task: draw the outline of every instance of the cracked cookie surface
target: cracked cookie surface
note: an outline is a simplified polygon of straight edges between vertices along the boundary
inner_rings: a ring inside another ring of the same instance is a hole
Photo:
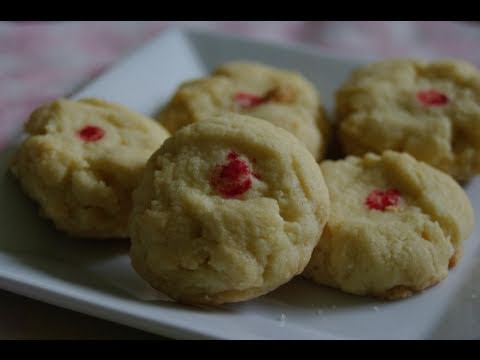
[[[381,153],[385,150],[403,151],[409,153],[416,158],[450,174],[458,180],[465,180],[474,175],[480,173],[480,72],[472,65],[463,61],[451,60],[424,61],[405,59],[393,59],[367,65],[356,70],[336,93],[336,109],[339,139],[346,154],[359,156],[369,152]]]
[[[34,110],[25,126],[27,137],[20,147],[12,162],[11,171],[19,180],[25,192],[39,204],[41,214],[53,221],[57,228],[79,237],[111,238],[127,237],[127,223],[132,206],[131,193],[139,182],[145,165],[149,157],[163,142],[169,135],[168,131],[153,120],[127,109],[122,106],[97,99],[84,99],[77,101],[60,99]]]
[[[238,114],[228,114],[192,124],[175,133],[149,160],[142,183],[134,193],[134,208],[129,227],[132,243],[130,254],[133,266],[142,277],[153,286],[176,300],[187,303],[219,304],[246,300],[269,292],[303,271],[320,236],[329,213],[329,198],[321,171],[311,154],[293,135],[262,120]]]
[[[331,206],[330,217],[321,238],[303,275],[320,284],[334,287],[353,294],[374,296],[387,299],[403,298],[435,284],[447,276],[449,267],[454,266],[459,259],[463,242],[473,232],[474,216],[470,202],[462,188],[448,175],[404,153],[386,151],[381,155],[367,154],[362,158],[350,156],[343,160],[322,162],[321,167],[330,194]]]

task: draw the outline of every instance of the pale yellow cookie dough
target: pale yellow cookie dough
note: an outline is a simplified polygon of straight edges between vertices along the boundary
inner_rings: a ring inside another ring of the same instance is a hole
[[[225,112],[235,112],[263,119],[290,132],[303,142],[317,160],[324,157],[330,133],[329,124],[325,117],[325,113],[318,94],[314,86],[299,73],[283,70],[258,63],[236,61],[219,66],[210,76],[186,82],[181,85],[163,110],[158,114],[158,119],[167,129],[173,133],[184,126]]]
[[[465,180],[480,172],[480,72],[471,64],[458,60],[425,61],[405,59],[393,59],[371,64],[357,69],[339,90],[336,97],[337,102],[336,107],[339,138],[347,155],[361,155],[367,152],[380,153],[386,149],[408,152],[417,159],[424,161],[450,174],[459,180]]]
[[[190,125],[175,133],[149,160],[142,183],[134,193],[134,207],[129,228],[132,244],[130,254],[133,267],[149,283],[175,300],[196,304],[215,304],[247,300],[269,292],[303,271],[320,236],[329,212],[328,193],[319,167],[312,156],[296,138],[284,130],[259,119],[237,114],[226,114]]]
[[[453,266],[460,256],[463,241],[469,237],[473,229],[474,215],[470,202],[462,188],[448,175],[404,153],[386,151],[381,156],[369,153],[362,158],[350,156],[343,160],[322,162],[321,167],[329,191],[331,203],[331,213],[321,239],[303,275],[317,283],[337,288],[349,293],[391,299],[406,297],[439,282],[447,276],[449,267]],[[397,202],[383,203],[371,195],[375,191],[398,193]],[[385,207],[374,207],[379,203]]]
[[[26,193],[40,205],[41,214],[52,220],[58,228],[74,236],[102,238],[117,238],[126,237],[128,220],[132,206],[131,193],[139,182],[146,162],[151,154],[160,147],[169,134],[167,130],[153,120],[115,104],[96,99],[85,99],[77,101],[60,99],[34,110],[25,126],[27,136],[14,158],[10,169],[18,179]]]

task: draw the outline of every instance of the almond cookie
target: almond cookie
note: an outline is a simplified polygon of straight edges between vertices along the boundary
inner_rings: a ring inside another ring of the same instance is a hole
[[[151,285],[177,301],[196,304],[217,304],[247,300],[264,294],[287,282],[305,268],[318,241],[329,213],[329,198],[322,174],[313,157],[293,135],[262,120],[238,114],[223,114],[188,126],[177,132],[150,158],[141,184],[134,192],[134,207],[129,227],[132,244],[130,254],[133,267]]]
[[[186,82],[182,84],[164,109],[160,112],[158,119],[167,129],[173,133],[188,124],[225,112],[235,112],[259,118],[266,120],[290,132],[303,142],[316,159],[323,158],[326,148],[329,132],[329,124],[325,117],[325,113],[315,87],[299,73],[283,70],[257,63],[249,62],[232,62],[220,66],[207,77]]]
[[[11,171],[19,180],[25,192],[39,204],[42,215],[53,220],[56,227],[74,236],[102,238],[119,238],[127,236],[127,225],[132,206],[131,193],[138,184],[149,156],[160,147],[170,133],[153,120],[118,105],[95,99],[85,99],[77,101],[60,99],[34,110],[25,126],[27,137],[19,149],[13,160]]]
[[[349,293],[391,299],[403,298],[437,283],[447,276],[449,268],[455,265],[461,254],[462,242],[470,236],[474,223],[473,209],[464,191],[453,178],[423,162],[419,162],[406,153],[387,151],[381,155],[367,154],[362,158],[351,156],[343,160],[322,162],[321,167],[330,195],[331,205],[330,217],[320,240],[303,275],[319,284],[338,288]]]
[[[427,62],[427,61],[397,59],[371,64],[354,71],[350,79],[338,90],[336,109],[340,141],[346,154],[361,155],[367,152],[380,153],[387,149],[409,153],[416,158],[450,174],[458,180],[465,180],[480,172],[480,73],[474,66],[462,61],[447,60]]]

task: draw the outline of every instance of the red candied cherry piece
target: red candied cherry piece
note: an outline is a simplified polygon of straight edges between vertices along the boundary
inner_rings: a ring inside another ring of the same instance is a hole
[[[430,90],[417,91],[417,98],[423,105],[428,106],[439,106],[447,104],[449,100],[448,97],[444,94],[438,91],[432,89]]]
[[[237,92],[234,97],[234,101],[243,108],[249,108],[257,106],[267,101],[268,101],[268,97],[264,96],[260,96],[253,94],[242,92]]]
[[[239,159],[239,155],[235,152],[231,151],[227,156],[227,158],[230,162],[231,161]]]
[[[379,190],[375,190],[371,192],[367,197],[365,201],[365,205],[370,209],[385,211],[386,207],[394,206],[398,205],[400,198],[400,192],[396,189],[390,189],[385,191]]]
[[[217,165],[210,181],[212,188],[226,198],[235,198],[247,192],[252,187],[251,170],[248,164],[240,158],[238,154],[232,151],[227,155],[227,163],[223,165]]]
[[[102,128],[95,126],[91,125],[87,125],[81,129],[77,132],[78,136],[83,140],[87,142],[94,142],[99,140],[103,138],[105,134],[105,132]]]

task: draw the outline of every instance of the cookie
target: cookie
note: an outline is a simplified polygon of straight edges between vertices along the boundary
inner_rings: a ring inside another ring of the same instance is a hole
[[[450,174],[458,180],[465,180],[480,172],[480,73],[474,66],[462,61],[455,60],[427,61],[396,59],[371,64],[357,69],[336,94],[336,108],[338,127],[338,136],[346,154],[359,156],[369,152],[380,153],[387,149],[409,153],[416,158]]]
[[[247,300],[269,292],[303,271],[320,236],[329,212],[328,192],[318,165],[302,144],[291,134],[262,120],[238,114],[225,114],[192,124],[175,133],[149,160],[142,182],[134,192],[134,205],[129,230],[132,242],[130,256],[134,269],[151,285],[177,301],[195,304],[217,304]]]
[[[474,221],[473,209],[464,191],[452,177],[405,153],[386,151],[382,155],[366,154],[363,158],[350,156],[343,160],[322,162],[321,167],[330,195],[331,207],[330,217],[320,240],[303,275],[319,284],[337,288],[349,293],[389,299],[403,298],[437,283],[447,276],[449,267],[454,266],[461,254],[463,241],[469,237],[473,229]]]
[[[303,142],[316,159],[323,158],[327,145],[329,134],[329,124],[325,117],[325,113],[317,92],[314,86],[299,73],[283,70],[257,63],[249,62],[232,62],[220,66],[207,77],[186,82],[181,85],[164,109],[160,113],[158,117],[160,123],[173,133],[184,126],[225,112],[234,112],[263,119],[290,132]]]
[[[131,193],[138,184],[149,156],[160,147],[170,133],[153,120],[115,104],[96,99],[85,99],[77,101],[60,99],[34,110],[25,126],[27,137],[20,147],[12,162],[11,171],[19,180],[26,193],[39,204],[41,214],[53,221],[56,227],[74,236],[102,238],[117,238],[126,237],[128,220],[132,206]]]

